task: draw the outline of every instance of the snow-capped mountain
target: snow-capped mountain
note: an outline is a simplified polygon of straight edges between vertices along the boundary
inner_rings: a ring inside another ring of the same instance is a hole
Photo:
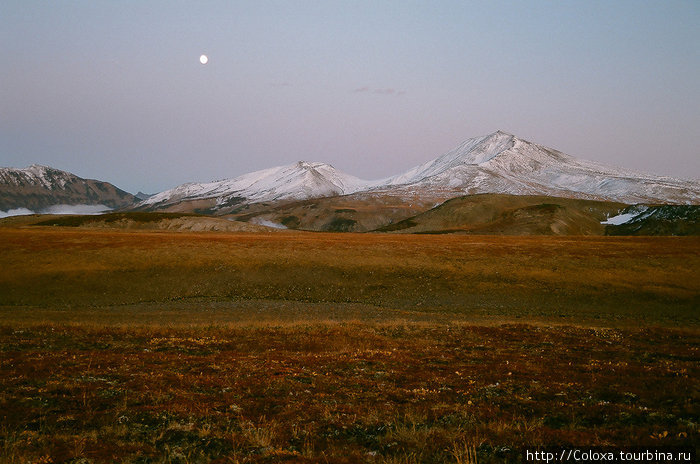
[[[539,195],[620,202],[628,204],[700,204],[700,182],[642,174],[577,159],[556,150],[523,140],[511,134],[498,131],[488,135],[467,140],[448,153],[393,177],[372,181],[367,181],[339,171],[329,164],[304,161],[245,174],[234,178],[205,183],[188,183],[151,196],[143,195],[138,198],[108,183],[79,177],[67,172],[40,165],[33,165],[24,169],[0,168],[0,212],[18,209],[25,211],[48,211],[56,205],[104,205],[110,208],[131,208],[143,210],[193,211],[208,214],[242,213],[247,206],[255,204],[258,212],[269,204],[354,194],[352,198],[382,200],[392,197],[388,204],[429,205],[459,196],[486,193],[521,195]]]
[[[285,200],[299,200],[347,194],[368,188],[372,183],[341,172],[325,163],[301,161],[291,165],[271,168],[250,173],[234,178],[207,183],[187,183],[170,190],[159,193],[139,203],[139,208],[163,208],[177,203],[215,199],[214,210],[220,210],[239,203],[258,203]]]
[[[617,201],[627,203],[665,203],[688,204],[700,202],[700,183],[666,177],[653,176],[610,167],[589,161],[579,160],[555,150],[517,138],[513,135],[499,131],[486,136],[469,139],[453,150],[435,159],[399,175],[384,180],[377,188],[403,193],[437,190],[450,190],[460,194],[499,193],[522,195],[544,195],[575,198]]]
[[[110,208],[119,208],[133,205],[138,200],[130,194],[109,183],[91,179],[84,179],[68,172],[41,165],[32,165],[24,169],[8,168],[0,168],[0,211],[10,210],[20,208],[35,211],[45,210],[56,205],[103,205]]]
[[[700,204],[700,182],[642,174],[577,159],[556,150],[523,140],[504,132],[498,131],[486,136],[469,139],[453,150],[435,159],[395,176],[374,181],[366,181],[339,171],[327,164],[303,162],[254,172],[230,179],[207,183],[188,183],[155,195],[141,202],[138,207],[142,209],[194,209],[221,214],[231,212],[243,205],[288,200],[301,200],[357,193],[411,197],[438,198],[444,199],[471,194],[498,193],[521,195],[542,195],[573,198],[616,201],[629,204],[644,203]]]

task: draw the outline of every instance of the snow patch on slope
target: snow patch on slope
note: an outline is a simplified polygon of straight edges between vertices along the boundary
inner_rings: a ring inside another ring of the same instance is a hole
[[[625,208],[621,213],[615,216],[611,217],[600,223],[606,225],[622,225],[635,220],[646,212],[650,207],[643,205],[638,205],[631,207]]]

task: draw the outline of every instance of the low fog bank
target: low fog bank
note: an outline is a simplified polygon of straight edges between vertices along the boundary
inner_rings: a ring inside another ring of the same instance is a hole
[[[60,205],[54,205],[35,212],[26,208],[22,208],[10,209],[6,211],[0,211],[0,218],[15,216],[37,214],[68,215],[94,215],[104,213],[112,210],[113,209],[101,204],[97,205],[78,204],[80,205],[70,205],[62,204]]]

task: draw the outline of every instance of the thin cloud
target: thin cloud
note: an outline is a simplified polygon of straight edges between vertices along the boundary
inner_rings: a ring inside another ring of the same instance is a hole
[[[375,95],[396,96],[401,96],[406,94],[406,91],[402,90],[398,90],[391,88],[371,88],[366,86],[364,87],[356,88],[352,93],[370,93]]]

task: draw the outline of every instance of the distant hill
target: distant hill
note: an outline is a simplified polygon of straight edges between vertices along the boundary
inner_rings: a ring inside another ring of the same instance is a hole
[[[147,199],[153,196],[153,194],[149,194],[139,191],[134,196],[140,201],[146,200]]]
[[[367,232],[418,214],[445,200],[445,197],[426,196],[416,197],[386,195],[382,193],[366,192],[359,192],[353,194],[288,202],[246,205],[230,217],[240,220],[283,228],[330,232]]]
[[[6,221],[10,225],[16,224],[40,226],[54,226],[96,229],[128,229],[181,231],[196,232],[274,232],[274,229],[259,225],[188,213],[136,212],[120,212],[96,215],[38,216],[0,220],[0,224]]]
[[[19,208],[24,208],[37,212],[56,205],[103,205],[113,209],[133,206],[139,199],[127,192],[122,190],[107,182],[91,179],[85,179],[68,172],[41,165],[33,165],[23,169],[7,168],[0,168],[0,211],[6,211]]]
[[[440,205],[425,212],[379,229],[380,232],[443,234],[447,233],[493,235],[603,235],[606,227],[600,223],[626,206],[621,203],[540,196],[489,194],[480,194],[451,199]]]

